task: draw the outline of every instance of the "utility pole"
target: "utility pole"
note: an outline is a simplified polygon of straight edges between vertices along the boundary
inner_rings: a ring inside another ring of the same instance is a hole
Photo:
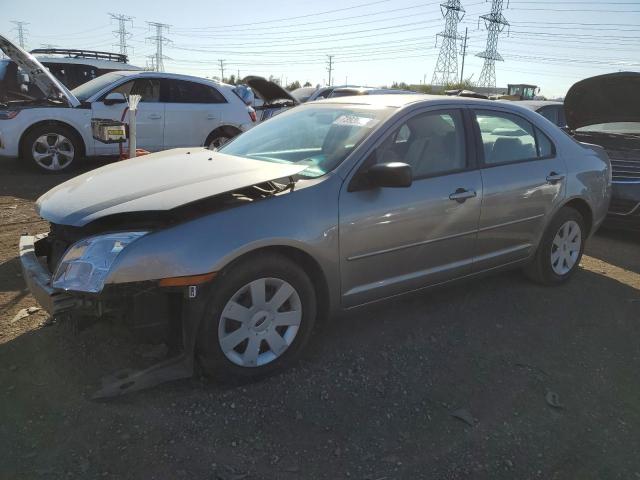
[[[132,21],[133,17],[120,14],[109,13],[111,20],[118,20],[118,30],[113,31],[118,37],[119,43],[114,45],[119,47],[120,54],[127,55],[127,41],[131,36],[131,34],[127,32],[126,27],[127,22],[130,22],[132,26]]]
[[[465,34],[463,47],[462,54],[462,63],[461,68],[460,83],[462,84],[464,80],[464,73],[465,61],[467,45],[468,35],[468,28],[469,27],[465,28]]]
[[[156,52],[155,56],[154,67],[155,71],[162,72],[164,71],[164,67],[163,60],[166,58],[163,53],[163,48],[164,44],[172,42],[162,34],[165,31],[169,31],[170,25],[156,22],[147,22],[150,27],[154,27],[156,31],[155,35],[147,38],[147,40],[150,40],[154,42],[156,46]]]
[[[461,38],[458,33],[458,24],[463,19],[465,12],[460,0],[448,0],[441,5],[441,12],[445,20],[445,30],[436,36],[436,44],[438,37],[442,37],[442,42],[438,58],[432,79],[432,85],[444,86],[458,81],[458,47],[457,43]]]
[[[495,90],[496,85],[495,64],[496,61],[504,61],[502,56],[497,52],[497,47],[499,35],[509,23],[502,13],[504,0],[492,0],[492,4],[491,13],[481,16],[480,19],[484,20],[486,30],[488,30],[486,47],[484,51],[475,55],[484,59],[484,63],[477,85],[481,87],[485,87],[491,90]]]
[[[333,61],[333,55],[328,55],[328,64],[327,68],[328,74],[328,85],[331,86],[332,84]]]
[[[25,47],[26,42],[25,40],[27,32],[25,28],[24,27],[29,24],[29,23],[22,21],[12,21],[10,22],[17,26],[13,30],[17,30],[18,42],[19,46],[24,49]]]
[[[224,64],[225,60],[224,59],[220,59],[219,61],[220,65],[221,77],[221,82],[224,82]]]

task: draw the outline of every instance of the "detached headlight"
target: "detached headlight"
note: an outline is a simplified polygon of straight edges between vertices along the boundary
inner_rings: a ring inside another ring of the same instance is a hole
[[[52,287],[61,289],[94,293],[100,292],[103,288],[106,277],[118,254],[130,244],[148,232],[121,232],[90,237],[76,243],[69,248],[62,259],[56,271],[52,283]]]

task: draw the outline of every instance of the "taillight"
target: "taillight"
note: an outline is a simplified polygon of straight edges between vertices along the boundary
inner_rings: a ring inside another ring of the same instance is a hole
[[[21,110],[3,110],[5,111],[0,111],[0,120],[5,120],[12,119],[16,117],[20,111]]]
[[[248,111],[250,118],[252,122],[256,122],[257,120],[256,112],[252,109]]]

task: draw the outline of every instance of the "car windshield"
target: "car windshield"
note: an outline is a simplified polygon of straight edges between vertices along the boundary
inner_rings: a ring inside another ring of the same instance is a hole
[[[306,102],[310,97],[317,89],[314,87],[304,87],[293,90],[291,93],[292,96],[302,103]]]
[[[273,118],[251,129],[220,149],[222,153],[253,159],[279,163],[299,164],[308,166],[300,175],[312,178],[320,176],[332,170],[343,161],[356,146],[371,134],[374,128],[393,113],[394,109],[389,107],[360,106],[360,105],[338,105],[324,105],[301,106]]]
[[[591,125],[579,128],[575,131],[580,132],[605,133],[616,134],[640,134],[640,122],[614,122],[608,123]]]
[[[97,93],[110,84],[124,77],[124,75],[116,72],[111,72],[89,81],[73,89],[71,92],[79,101],[85,101],[92,96]]]

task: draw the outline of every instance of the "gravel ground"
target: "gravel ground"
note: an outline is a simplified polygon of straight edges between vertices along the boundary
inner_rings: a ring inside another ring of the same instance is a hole
[[[19,234],[46,231],[46,225],[33,213],[33,199],[69,176],[33,173],[5,160],[0,168],[0,478],[286,479],[640,479],[640,419],[640,238],[629,234],[601,232],[590,241],[581,269],[570,283],[555,289],[531,285],[518,271],[400,298],[336,317],[313,340],[304,358],[292,369],[262,382],[232,388],[204,378],[176,382],[104,403],[89,400],[101,377],[121,368],[151,361],[163,353],[157,347],[139,344],[110,324],[98,323],[78,333],[50,321],[42,310],[19,319],[19,311],[37,304],[24,288],[16,255]]]

